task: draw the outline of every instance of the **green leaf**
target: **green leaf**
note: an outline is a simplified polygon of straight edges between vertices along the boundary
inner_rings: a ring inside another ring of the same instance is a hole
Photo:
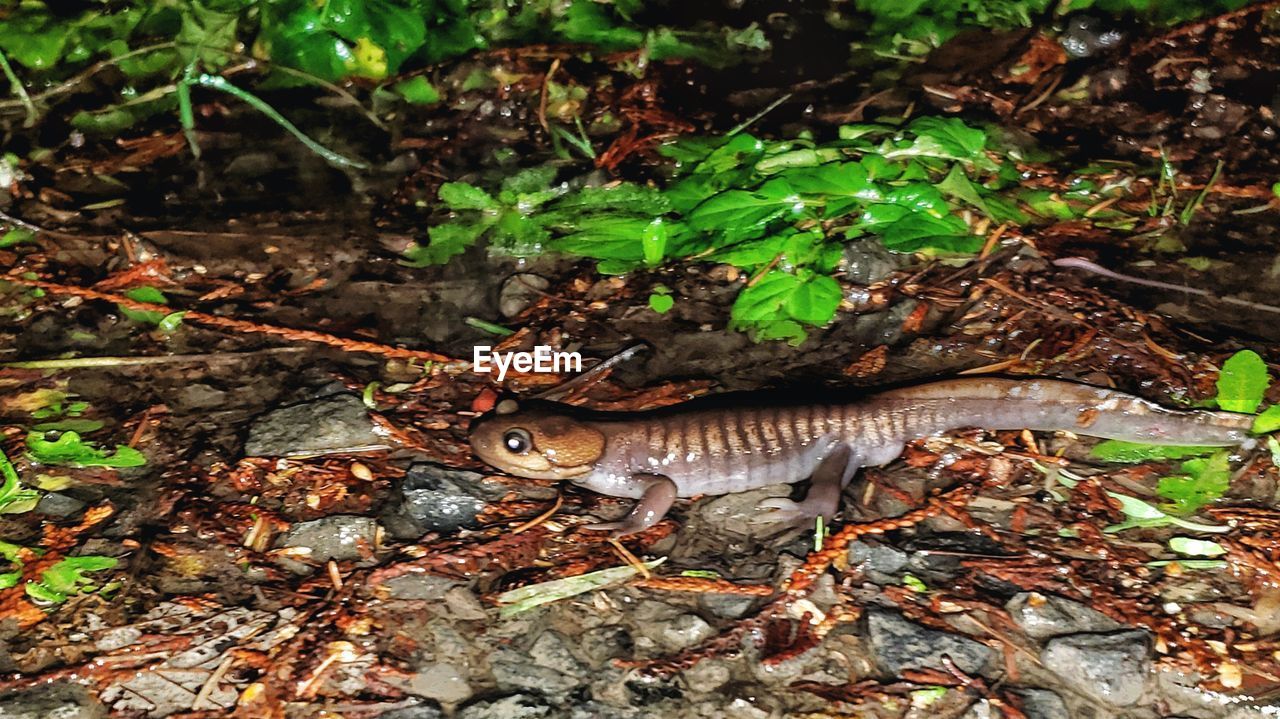
[[[1193,459],[1183,462],[1180,468],[1185,475],[1160,478],[1157,487],[1157,494],[1170,501],[1171,511],[1184,515],[1193,513],[1205,505],[1222,497],[1229,488],[1231,474],[1228,459],[1229,455],[1227,451],[1219,451],[1209,457]]]
[[[553,580],[538,584],[522,587],[502,593],[497,598],[502,618],[512,616],[544,604],[561,600],[628,580],[639,572],[634,565],[623,565],[578,576]],[[665,562],[667,558],[663,557],[644,563],[646,569],[653,569]]]
[[[694,173],[716,175],[753,166],[763,155],[766,148],[764,142],[745,132],[731,136],[716,148],[708,153],[704,159],[695,166]]]
[[[900,219],[876,230],[881,234],[884,246],[891,251],[905,253],[929,250],[951,254],[972,254],[980,251],[985,239],[968,233],[968,228],[962,220],[949,214],[939,218],[923,212],[911,212]]]
[[[544,165],[524,169],[504,179],[501,185],[502,191],[517,194],[526,194],[540,192],[549,189],[557,174],[557,170],[554,166]]]
[[[579,221],[596,213],[606,213],[610,215],[627,215],[646,216],[651,218],[666,214],[671,208],[670,202],[661,191],[651,187],[626,183],[612,186],[600,187],[588,187],[564,196],[547,209],[541,217],[547,224],[557,225],[567,231],[575,230]]]
[[[832,319],[841,301],[842,293],[838,282],[830,276],[820,275],[813,275],[806,280],[800,283],[786,300],[784,307],[789,317],[806,324],[815,325],[824,325]]]
[[[509,210],[502,213],[493,227],[491,250],[519,257],[536,255],[542,252],[551,238],[551,233],[542,224],[540,219],[528,216],[516,210]]]
[[[651,309],[660,314],[664,314],[674,307],[674,298],[669,294],[654,293],[649,296],[648,303]]]
[[[731,326],[754,330],[761,339],[787,339],[795,343],[803,340],[805,333],[802,324],[821,325],[831,320],[841,299],[841,289],[833,278],[804,271],[797,275],[776,268],[765,274],[753,285],[744,289],[736,299],[731,311]]]
[[[668,226],[664,224],[662,218],[656,218],[646,226],[641,235],[642,254],[645,263],[650,266],[654,266],[660,263],[665,257],[670,234]]]
[[[416,245],[406,250],[404,264],[414,267],[445,264],[453,257],[464,252],[475,243],[490,225],[478,221],[468,222],[461,220],[432,227],[428,231],[429,242],[426,246]]]
[[[37,600],[52,603],[60,603],[66,600],[69,595],[92,589],[92,580],[84,574],[88,572],[100,571],[114,568],[118,563],[118,559],[102,556],[81,556],[65,558],[42,572],[40,582],[30,581],[25,588],[28,595]]]
[[[949,172],[941,182],[937,183],[936,187],[946,195],[960,200],[978,209],[988,216],[993,216],[978,188],[968,179],[961,165],[952,165]]]
[[[1091,457],[1108,462],[1129,463],[1139,463],[1157,460],[1179,459],[1204,455],[1216,451],[1214,447],[1196,446],[1183,446],[1135,443],[1118,440],[1106,440],[1094,446],[1090,453]]]
[[[736,299],[731,312],[732,319],[737,323],[755,323],[775,321],[785,317],[784,306],[803,281],[794,274],[775,269],[765,274],[754,284],[742,290]]]
[[[1168,542],[1170,549],[1180,554],[1192,556],[1215,557],[1225,555],[1227,551],[1220,543],[1179,536],[1171,538]]]
[[[14,514],[27,512],[34,508],[39,500],[39,493],[35,490],[24,488],[17,473],[12,464],[4,453],[0,450],[0,474],[3,478],[3,482],[0,486],[0,514]],[[12,557],[5,555],[10,561],[14,561]]]
[[[712,197],[696,207],[688,217],[689,224],[696,230],[718,233],[732,240],[757,236],[763,233],[770,222],[783,217],[797,218],[805,207],[804,202],[787,182],[775,179],[767,182],[755,191],[737,190],[726,191]]]
[[[157,323],[157,328],[160,332],[167,333],[171,333],[177,330],[181,325],[186,313],[184,310],[166,315]]]
[[[34,242],[36,237],[34,232],[25,228],[12,228],[0,237],[0,249],[7,249],[22,243]]]
[[[885,198],[885,194],[880,186],[870,180],[867,170],[858,162],[831,163],[810,169],[784,172],[781,176],[799,193],[826,204],[825,216],[832,217],[845,213],[858,202],[882,202]]]
[[[408,103],[416,105],[433,105],[441,102],[442,96],[436,87],[424,77],[419,75],[392,85],[392,89]]]
[[[717,262],[729,264],[736,267],[750,269],[768,264],[784,252],[790,238],[789,234],[777,234],[762,238],[742,242],[718,250],[704,257],[709,262]]]
[[[1272,405],[1257,416],[1251,430],[1255,434],[1268,434],[1280,429],[1280,405]]]
[[[1219,407],[1228,411],[1244,413],[1252,413],[1257,410],[1270,383],[1266,364],[1259,355],[1251,350],[1243,350],[1235,354],[1224,363],[1217,382],[1217,402]]]
[[[578,231],[553,240],[550,246],[558,251],[603,260],[621,260],[629,262],[642,262],[644,258],[643,237],[653,224],[645,218],[611,217],[602,215],[583,221]]]
[[[911,123],[907,130],[916,136],[911,142],[887,140],[880,146],[880,154],[887,159],[926,157],[963,161],[984,170],[995,170],[997,165],[985,154],[986,133],[981,130],[967,126],[963,121],[953,118],[921,117]]]
[[[498,202],[488,193],[478,187],[466,183],[446,182],[441,185],[438,193],[441,201],[452,210],[492,210],[498,208]]]
[[[31,432],[27,435],[26,444],[32,459],[43,464],[59,466],[82,467],[108,467],[119,468],[143,466],[146,462],[145,456],[137,450],[123,445],[118,445],[113,453],[109,453],[82,439],[76,432],[69,431],[64,433],[55,441],[46,440],[43,433]]]

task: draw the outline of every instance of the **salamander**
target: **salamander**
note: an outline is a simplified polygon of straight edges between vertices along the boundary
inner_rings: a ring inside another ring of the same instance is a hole
[[[1248,440],[1252,416],[1205,410],[1176,411],[1122,392],[1059,380],[964,378],[895,389],[846,402],[781,405],[751,404],[706,407],[696,401],[648,412],[592,412],[566,405],[504,401],[473,424],[469,439],[476,457],[506,473],[525,478],[563,480],[602,494],[639,500],[629,515],[619,522],[590,526],[624,536],[659,522],[677,498],[723,494],[812,479],[804,501],[774,498],[760,504],[784,521],[810,520],[820,515],[828,519],[837,511],[842,491],[861,467],[883,465],[895,459],[910,440],[968,427],[1057,431],[1136,442],[1204,446],[1233,446]]]

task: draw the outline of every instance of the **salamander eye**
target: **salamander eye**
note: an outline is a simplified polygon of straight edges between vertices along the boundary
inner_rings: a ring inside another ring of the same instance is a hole
[[[531,439],[529,434],[525,429],[511,429],[503,435],[503,443],[506,449],[515,454],[523,454],[527,453],[531,446]]]

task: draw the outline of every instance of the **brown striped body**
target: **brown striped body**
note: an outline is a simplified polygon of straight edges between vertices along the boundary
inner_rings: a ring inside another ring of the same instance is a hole
[[[1167,410],[1151,402],[1115,391],[1053,380],[966,379],[946,381],[883,393],[853,403],[690,409],[686,411],[595,416],[579,421],[604,436],[604,450],[589,472],[568,478],[576,484],[612,496],[639,497],[652,476],[669,477],[681,497],[723,494],[806,479],[836,447],[849,446],[854,467],[885,464],[899,455],[906,441],[960,428],[1063,430],[1085,435],[1157,443],[1212,446],[1237,444],[1247,439],[1250,417],[1219,412]]]

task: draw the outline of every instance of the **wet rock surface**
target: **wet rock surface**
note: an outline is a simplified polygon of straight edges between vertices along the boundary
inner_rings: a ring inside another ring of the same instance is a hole
[[[905,669],[939,669],[945,666],[943,659],[944,655],[964,672],[971,674],[985,674],[993,671],[994,652],[988,647],[965,637],[923,627],[907,620],[900,613],[890,610],[874,609],[867,612],[867,639],[877,667],[890,676],[900,676]]]
[[[274,410],[254,421],[250,428],[244,451],[246,455],[265,457],[330,453],[363,449],[388,447],[387,440],[376,433],[366,409],[358,397],[344,393]]]
[[[348,561],[370,558],[377,547],[380,528],[376,520],[367,517],[343,515],[337,515],[315,520],[297,523],[278,539],[277,547],[302,548],[309,550],[306,555],[311,561],[326,562],[331,560]]]
[[[1115,630],[1120,628],[1119,624],[1094,609],[1059,596],[1034,593],[1019,593],[1005,607],[1013,619],[1029,637],[1039,640],[1062,635]]]
[[[482,475],[474,472],[451,470],[430,464],[418,464],[411,467],[401,482],[398,495],[383,514],[382,520],[391,535],[398,539],[415,539],[430,531],[451,532],[463,527],[476,526],[476,518],[487,501],[502,495],[502,489],[495,490],[482,485]]]
[[[77,684],[59,683],[42,687],[0,694],[0,719],[105,719],[108,715],[107,707],[98,702],[87,690]]]
[[[1041,660],[1046,668],[1057,673],[1078,691],[1111,706],[1120,707],[1135,705],[1141,697],[1150,678],[1150,636],[1144,631],[1125,631],[1108,634],[1082,634],[1056,638],[1049,641],[1041,653]]]

